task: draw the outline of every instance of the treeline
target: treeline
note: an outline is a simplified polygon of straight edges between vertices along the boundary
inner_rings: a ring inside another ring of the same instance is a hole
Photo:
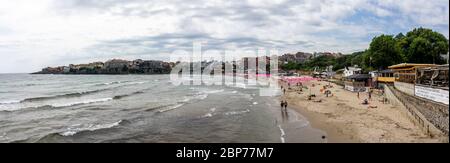
[[[359,65],[364,71],[381,70],[386,69],[388,66],[401,63],[426,63],[443,64],[447,62],[441,57],[441,54],[447,54],[449,49],[449,41],[443,34],[424,28],[417,28],[404,34],[400,32],[397,36],[389,35],[381,35],[374,38],[370,44],[370,46],[367,50],[346,55],[337,58],[330,56],[320,56],[307,61],[303,63],[296,63],[292,62],[281,65],[281,68],[288,70],[312,70],[316,67],[323,69],[328,66],[332,65],[334,70],[342,69],[347,66]]]

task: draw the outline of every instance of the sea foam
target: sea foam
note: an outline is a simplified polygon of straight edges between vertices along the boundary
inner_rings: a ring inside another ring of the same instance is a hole
[[[59,104],[53,104],[50,106],[55,107],[65,107],[78,105],[87,104],[103,102],[109,101],[114,99],[112,98],[101,98],[99,99],[94,99],[82,101],[73,102],[69,103]]]
[[[111,128],[119,125],[122,121],[123,120],[119,120],[119,121],[113,123],[101,124],[97,124],[79,125],[81,124],[74,125],[68,128],[68,130],[64,132],[60,133],[60,135],[65,136],[72,136],[82,131],[95,131],[95,130]]]

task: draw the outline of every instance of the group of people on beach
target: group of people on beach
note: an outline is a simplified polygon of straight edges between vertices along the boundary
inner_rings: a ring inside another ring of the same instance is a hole
[[[285,100],[281,100],[280,104],[281,112],[282,117],[283,121],[287,120],[288,116],[287,108],[288,104],[289,103]],[[286,85],[282,85],[281,86],[280,88],[283,94],[284,97],[286,94]],[[287,84],[288,89],[290,89],[290,84],[285,82],[283,83],[286,84]],[[282,80],[281,82],[283,82]]]
[[[362,104],[364,105],[368,105],[369,104],[369,100],[370,102],[372,98],[372,90],[370,90],[366,93],[368,93],[368,99],[364,99]],[[357,91],[357,96],[358,100],[360,97],[360,93],[361,92]]]

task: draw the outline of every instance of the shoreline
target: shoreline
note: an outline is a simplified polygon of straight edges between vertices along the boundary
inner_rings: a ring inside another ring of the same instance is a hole
[[[310,123],[311,127],[324,131],[327,135],[327,142],[330,143],[419,143],[437,143],[442,142],[437,138],[432,138],[423,133],[418,126],[414,125],[402,111],[397,107],[390,104],[385,104],[379,101],[380,96],[375,94],[373,95],[369,105],[362,105],[361,101],[368,98],[367,93],[360,93],[360,98],[357,97],[356,93],[345,90],[336,84],[322,81],[312,81],[303,83],[308,89],[303,88],[303,92],[299,92],[299,87],[291,86],[292,89],[287,89],[285,94],[280,97],[280,100],[287,100],[291,109],[303,115]],[[334,94],[327,98],[320,90],[324,86],[330,84],[333,88],[326,88]],[[316,96],[312,100],[308,100],[309,91]],[[285,88],[289,88],[285,83],[280,83]]]
[[[323,120],[327,118],[326,115],[324,115],[303,109],[302,107],[295,104],[293,104],[291,108],[296,112],[297,112],[304,116],[308,122],[309,122],[311,127],[314,128],[321,130],[325,132],[327,136],[327,143],[360,143],[361,141],[356,138],[355,137],[348,134],[344,134],[341,130],[340,132],[339,129],[344,127],[340,126],[345,124],[333,124],[324,122]],[[292,103],[292,101],[288,100],[287,99],[288,103]]]

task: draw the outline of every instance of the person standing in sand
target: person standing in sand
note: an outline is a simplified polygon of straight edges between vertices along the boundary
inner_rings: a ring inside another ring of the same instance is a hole
[[[360,96],[359,97],[360,94],[358,90],[357,95],[358,100]]]

